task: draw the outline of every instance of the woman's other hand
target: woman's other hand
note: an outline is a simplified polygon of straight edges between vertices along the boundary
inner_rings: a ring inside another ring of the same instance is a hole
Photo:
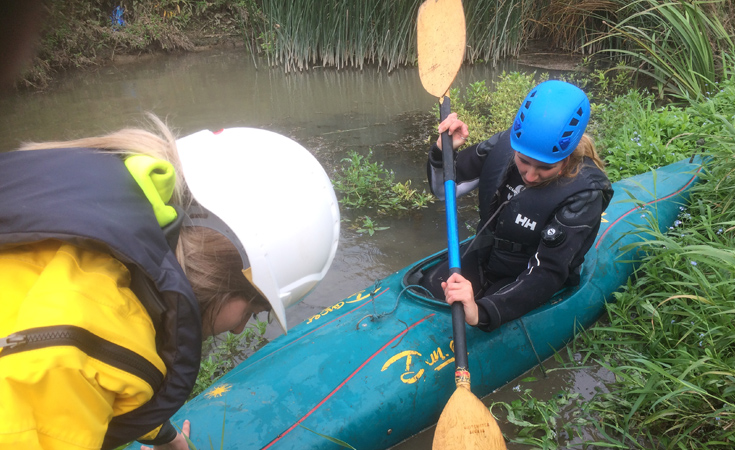
[[[453,149],[456,149],[465,143],[469,133],[467,125],[459,119],[456,113],[451,113],[446,119],[439,124],[438,131],[440,134],[446,131],[452,138]],[[442,148],[441,139],[441,135],[437,141],[437,145],[440,149]]]
[[[182,432],[177,434],[177,436],[170,442],[166,444],[158,445],[153,446],[152,448],[145,445],[141,446],[141,450],[189,450],[189,446],[186,439],[190,436],[190,420],[185,420],[182,426]]]
[[[444,290],[446,301],[450,305],[458,301],[462,303],[465,315],[465,320],[469,326],[476,326],[479,320],[478,307],[474,299],[474,295],[472,286],[470,282],[459,274],[456,273],[451,275],[447,281],[440,284]]]

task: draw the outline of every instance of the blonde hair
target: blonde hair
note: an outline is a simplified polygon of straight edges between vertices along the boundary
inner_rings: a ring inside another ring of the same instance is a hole
[[[269,304],[247,279],[242,272],[242,260],[240,254],[232,243],[222,234],[209,228],[197,227],[182,227],[176,252],[183,256],[182,266],[192,286],[203,312],[202,316],[203,320],[208,321],[211,329],[213,329],[215,319],[226,302],[235,297],[240,297],[248,301],[248,305],[255,306],[255,310],[270,310]]]
[[[176,256],[193,289],[201,308],[203,320],[212,320],[211,325],[224,304],[234,297],[241,297],[269,309],[268,304],[242,273],[242,260],[236,247],[222,234],[204,227],[182,227],[176,251]],[[45,142],[39,143],[33,142],[25,143],[18,149],[23,151],[50,149],[88,148],[123,155],[144,154],[170,162],[176,170],[176,180],[174,192],[170,203],[186,210],[193,200],[182,175],[181,163],[176,148],[176,140],[171,130],[160,118],[150,113],[146,115],[152,124],[152,131],[139,128],[126,128],[102,136],[90,137],[67,141]]]
[[[582,167],[585,157],[590,158],[597,167],[605,173],[604,163],[596,151],[593,139],[588,134],[584,134],[574,151],[570,154],[568,162],[560,174],[560,176],[573,178],[578,174]]]

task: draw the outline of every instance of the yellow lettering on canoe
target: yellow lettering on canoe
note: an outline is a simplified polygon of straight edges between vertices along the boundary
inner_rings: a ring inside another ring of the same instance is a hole
[[[437,348],[437,350],[433,351],[431,355],[431,359],[429,361],[425,361],[429,366],[433,366],[435,364],[440,360],[445,360],[446,358],[441,349],[442,348]]]
[[[386,362],[382,367],[381,372],[384,371],[394,363],[405,357],[405,372],[400,375],[401,381],[407,384],[411,384],[416,382],[423,376],[424,370],[423,368],[416,372],[411,371],[412,356],[422,357],[421,353],[411,350],[407,350],[397,354],[390,358]]]
[[[323,310],[318,314],[311,317],[307,320],[307,323],[311,323],[312,321],[317,320],[333,311],[337,310],[344,306],[346,302],[342,301]]]
[[[323,310],[318,314],[314,315],[307,319],[306,323],[309,324],[316,320],[317,320],[330,313],[341,308],[346,304],[356,303],[364,300],[370,298],[381,291],[381,287],[376,287],[372,292],[368,292],[364,290],[354,294],[347,299],[329,307]]]
[[[389,358],[382,367],[381,372],[384,371],[394,363],[405,358],[405,371],[401,374],[400,378],[403,383],[410,384],[414,383],[420,379],[425,373],[425,368],[420,368],[412,370],[413,356],[417,357],[419,362],[431,367],[436,371],[440,371],[445,367],[452,364],[455,360],[454,356],[450,356],[448,352],[443,351],[441,347],[437,347],[430,355],[427,361],[420,352],[413,350],[405,350]],[[454,351],[454,342],[450,341],[449,346],[453,354]]]
[[[356,303],[362,301],[380,292],[382,287],[377,286],[373,291],[369,292],[365,290],[360,291],[352,295],[349,299],[344,301],[349,304]],[[350,298],[354,297],[354,299]]]

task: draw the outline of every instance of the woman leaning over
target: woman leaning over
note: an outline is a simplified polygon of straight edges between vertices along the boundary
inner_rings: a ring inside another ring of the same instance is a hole
[[[324,275],[334,256],[339,233],[339,214],[331,183],[319,164],[305,149],[287,138],[264,130],[230,129],[215,133],[203,131],[177,141],[158,118],[151,117],[157,132],[128,128],[105,136],[68,141],[25,145],[20,151],[0,153],[0,395],[0,449],[78,449],[113,448],[136,439],[156,448],[188,449],[185,438],[167,421],[188,398],[197,376],[203,338],[227,331],[240,334],[252,315],[270,310],[286,332],[285,308],[302,299]]]

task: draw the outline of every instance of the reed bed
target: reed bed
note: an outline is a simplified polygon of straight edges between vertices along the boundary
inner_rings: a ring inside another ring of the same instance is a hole
[[[267,20],[264,36],[272,49],[268,55],[270,64],[283,66],[286,71],[300,71],[319,66],[328,66],[340,69],[349,67],[361,69],[367,64],[385,67],[390,71],[401,65],[412,65],[416,63],[416,19],[421,0],[388,1],[384,0],[332,0],[324,1],[310,0],[292,1],[262,0],[262,10]],[[481,61],[495,62],[500,58],[518,55],[527,38],[526,26],[530,14],[534,14],[533,2],[518,0],[465,0],[464,4],[467,41],[466,60],[471,63]]]
[[[331,66],[339,69],[350,67],[362,69],[365,64],[377,64],[379,68],[384,65],[390,71],[400,65],[413,63],[416,59],[416,30],[415,21],[421,1],[415,0],[394,2],[370,0],[302,0],[298,1],[264,0],[262,7],[267,20],[266,28],[274,43],[274,50],[268,55],[271,65],[282,65],[286,71],[300,71],[319,66]]]

